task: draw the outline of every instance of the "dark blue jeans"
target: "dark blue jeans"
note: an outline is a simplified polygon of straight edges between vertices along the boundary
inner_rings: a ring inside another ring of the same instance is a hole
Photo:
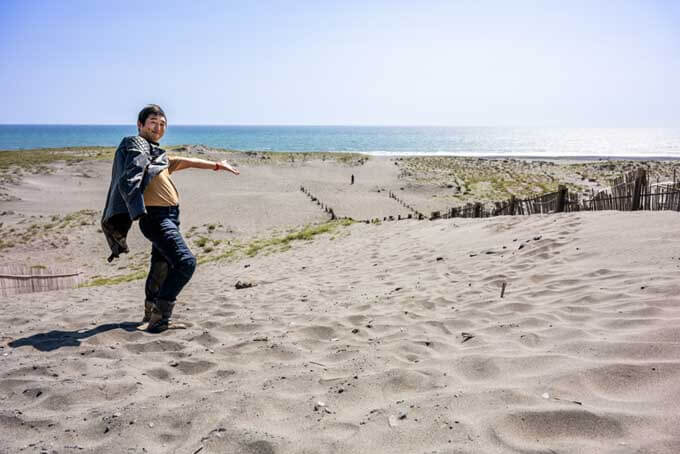
[[[146,238],[152,242],[151,265],[145,288],[146,297],[147,301],[153,302],[158,299],[170,302],[174,302],[182,289],[192,277],[196,266],[196,259],[186,244],[179,230],[179,207],[146,207],[147,215],[141,217],[139,221],[140,230]]]

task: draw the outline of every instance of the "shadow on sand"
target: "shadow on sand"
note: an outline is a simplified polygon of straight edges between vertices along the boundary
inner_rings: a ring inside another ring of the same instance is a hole
[[[123,322],[121,323],[114,323],[104,324],[88,330],[67,331],[55,330],[49,332],[36,334],[26,337],[17,339],[8,343],[9,347],[16,348],[26,346],[31,346],[40,351],[52,351],[64,347],[76,347],[81,345],[81,340],[108,331],[116,329],[121,329],[130,332],[136,331],[136,329],[140,324],[136,322]]]

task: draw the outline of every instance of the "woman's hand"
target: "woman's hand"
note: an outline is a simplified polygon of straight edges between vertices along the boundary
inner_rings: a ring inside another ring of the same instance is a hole
[[[232,172],[234,175],[238,175],[241,173],[236,169],[228,164],[226,160],[221,160],[223,161],[216,162],[216,165],[215,170],[224,170]]]

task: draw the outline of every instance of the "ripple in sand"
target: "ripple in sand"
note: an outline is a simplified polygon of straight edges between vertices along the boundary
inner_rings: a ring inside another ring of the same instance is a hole
[[[220,369],[216,371],[215,370],[214,374],[216,377],[222,379],[233,376],[236,372],[235,370],[229,369]]]
[[[631,340],[637,338],[650,342],[664,342],[680,344],[680,327],[665,327],[663,328],[651,329],[638,333],[635,335],[630,337]]]
[[[436,384],[434,379],[430,376],[420,372],[401,369],[394,369],[382,374],[378,374],[373,377],[378,378],[382,383],[382,388],[383,394],[387,397],[389,396],[402,395],[406,392],[413,391],[422,391],[434,389]]]
[[[567,342],[557,347],[554,351],[588,358],[599,359],[647,360],[675,360],[680,357],[680,345],[668,343],[663,344],[646,342],[619,342],[597,341],[577,341],[573,342]]]
[[[276,452],[273,444],[265,440],[259,440],[244,444],[244,452],[248,454],[273,454]]]
[[[190,339],[191,342],[195,342],[203,346],[207,347],[212,346],[218,343],[220,339],[218,339],[207,332],[205,332],[200,335]]]
[[[163,368],[154,368],[146,371],[147,376],[160,380],[165,381],[169,380],[170,376],[170,375],[169,371]]]
[[[179,361],[175,367],[183,373],[189,375],[194,375],[202,373],[207,371],[216,366],[216,364],[212,362],[200,360],[195,361]]]
[[[481,381],[492,380],[498,377],[501,371],[493,358],[478,356],[467,356],[469,357],[464,357],[457,361],[456,368],[457,373],[466,379],[472,381]]]
[[[234,323],[232,324],[220,325],[220,330],[229,333],[241,333],[250,332],[261,328],[261,325],[256,323],[248,323],[250,324],[242,323]],[[208,323],[207,322],[201,325],[207,327]]]
[[[509,440],[523,440],[527,441],[551,439],[620,439],[625,433],[624,427],[618,419],[608,416],[601,416],[585,410],[551,410],[547,411],[522,411],[505,416],[501,419],[496,428],[497,435]]]
[[[499,304],[489,311],[498,314],[509,314],[513,315],[519,313],[529,312],[534,309],[534,305],[527,303],[518,303],[516,302],[512,303]]]
[[[47,377],[54,376],[54,373],[48,367],[44,366],[27,366],[11,370],[6,372],[3,376],[8,378],[23,377]]]
[[[306,327],[301,330],[302,333],[316,340],[329,340],[338,336],[335,329],[331,327],[319,325]]]
[[[542,337],[534,333],[526,333],[521,335],[520,336],[520,343],[524,345],[531,348],[540,347],[543,342]]]
[[[185,346],[177,342],[166,340],[157,339],[153,341],[145,343],[132,343],[125,346],[128,350],[134,353],[163,352],[174,352],[183,350]]]
[[[4,429],[12,429],[15,436],[22,431],[26,431],[32,435],[35,434],[36,429],[52,427],[56,425],[59,426],[59,422],[49,419],[45,419],[35,420],[16,415],[9,416],[0,414],[0,426]],[[28,434],[23,435],[28,437]]]
[[[68,395],[56,394],[48,397],[42,402],[40,406],[45,409],[53,411],[64,412],[72,406],[77,403],[77,399]]]
[[[649,364],[614,364],[592,369],[585,372],[585,376],[590,385],[598,392],[609,397],[614,397],[618,400],[649,401],[652,395],[662,400],[670,387],[665,383],[680,383],[680,363],[651,363]]]

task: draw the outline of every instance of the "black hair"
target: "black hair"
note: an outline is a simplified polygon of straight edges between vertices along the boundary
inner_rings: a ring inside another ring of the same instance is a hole
[[[160,116],[164,117],[167,122],[167,118],[162,108],[155,104],[149,104],[140,111],[138,117],[138,122],[144,125],[148,117],[154,115]]]

